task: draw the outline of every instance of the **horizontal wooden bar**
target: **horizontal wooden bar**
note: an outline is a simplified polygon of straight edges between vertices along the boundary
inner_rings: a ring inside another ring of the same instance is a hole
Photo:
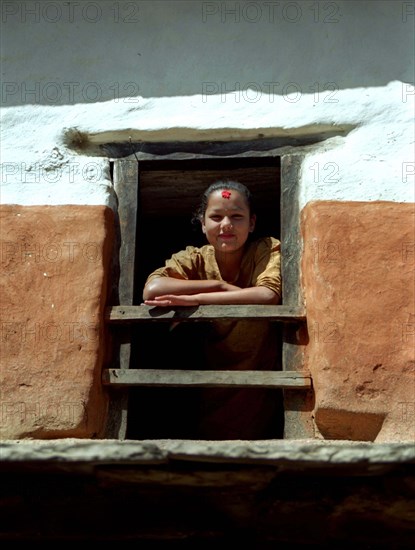
[[[186,370],[148,369],[105,369],[103,373],[102,380],[103,384],[114,386],[146,386],[159,387],[174,386],[197,387],[224,387],[228,386],[239,387],[253,387],[299,389],[309,389],[312,385],[310,373],[306,374],[294,371],[208,371]]]
[[[155,321],[169,321],[174,320],[183,321],[212,321],[221,319],[234,320],[267,320],[275,322],[294,322],[303,321],[307,318],[303,307],[280,305],[207,305],[195,307],[177,307],[173,308],[157,307],[152,307],[144,305],[129,306],[123,305],[110,307],[106,309],[106,320],[111,323],[133,323]]]

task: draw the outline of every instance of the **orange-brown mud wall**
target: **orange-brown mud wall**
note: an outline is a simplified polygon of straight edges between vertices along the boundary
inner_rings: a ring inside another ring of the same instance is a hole
[[[415,282],[414,265],[415,229],[413,204],[386,202],[348,202],[321,201],[308,203],[302,212],[301,222],[304,245],[302,264],[302,275],[306,304],[309,341],[305,349],[305,363],[312,375],[315,393],[314,419],[318,436],[328,439],[343,439],[377,441],[415,440],[415,368],[414,361],[415,309],[414,292]]]
[[[9,205],[0,208],[1,260],[0,295],[1,349],[0,435],[1,439],[74,437],[87,438],[101,436],[105,425],[108,401],[101,384],[101,372],[107,347],[103,319],[103,312],[107,298],[107,283],[114,238],[113,211],[103,206],[24,206]]]

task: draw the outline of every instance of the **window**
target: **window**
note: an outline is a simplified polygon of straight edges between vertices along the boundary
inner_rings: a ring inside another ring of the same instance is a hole
[[[147,275],[174,252],[190,244],[199,246],[206,242],[198,227],[192,240],[191,213],[205,187],[219,179],[235,179],[247,184],[255,196],[258,216],[257,236],[272,235],[282,240],[283,298],[281,306],[250,306],[222,306],[220,311],[239,317],[269,315],[271,309],[279,328],[278,337],[281,341],[283,372],[279,373],[284,395],[285,422],[281,422],[273,437],[311,437],[312,381],[302,370],[300,347],[307,338],[299,281],[299,263],[300,249],[298,207],[296,199],[298,160],[294,155],[282,155],[281,150],[269,147],[261,151],[261,141],[228,143],[222,147],[212,144],[180,144],[177,152],[163,154],[137,153],[113,162],[114,183],[119,202],[120,230],[120,275],[118,295],[114,299],[108,315],[114,337],[114,362],[105,370],[103,379],[112,389],[112,407],[109,437],[148,438],[176,438],[174,426],[185,425],[192,416],[192,400],[197,401],[197,390],[177,387],[190,381],[185,372],[197,370],[197,343],[205,321],[199,312],[180,311],[172,315],[193,316],[198,323],[181,323],[178,329],[170,330],[171,312],[167,312],[157,319],[152,318],[145,307],[140,307],[142,289]],[[167,371],[173,366],[170,357],[180,353],[184,345],[193,360],[185,366],[178,385],[173,381],[174,387],[148,388],[147,385],[159,385],[160,375],[168,381]],[[169,410],[179,410],[169,432],[165,432]],[[261,378],[264,373],[255,372],[255,384],[276,384]],[[202,306],[201,310],[215,316],[214,306]],[[177,437],[187,437],[186,431],[179,431]],[[137,369],[142,369],[137,387]],[[148,342],[160,344],[149,347]],[[143,382],[143,372],[148,378]]]

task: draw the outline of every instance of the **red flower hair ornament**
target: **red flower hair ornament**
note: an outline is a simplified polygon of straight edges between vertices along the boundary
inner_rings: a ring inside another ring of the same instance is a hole
[[[225,191],[222,191],[222,197],[226,199],[230,199],[231,195],[231,192],[227,190],[223,190]]]

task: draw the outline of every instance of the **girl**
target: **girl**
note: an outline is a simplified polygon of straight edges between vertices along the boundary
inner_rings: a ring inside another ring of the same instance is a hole
[[[209,186],[204,193],[201,204],[195,216],[200,223],[209,244],[198,248],[191,246],[175,254],[161,267],[148,276],[143,292],[144,304],[152,306],[166,307],[214,304],[279,304],[281,295],[280,252],[280,242],[272,237],[250,240],[256,221],[251,194],[247,187],[236,181],[219,181]],[[245,388],[241,389],[216,388],[203,390],[199,402],[200,409],[197,424],[196,437],[219,439],[255,439],[281,436],[281,394],[274,390]],[[269,370],[278,368],[278,338],[275,325],[263,320],[253,321],[239,321],[218,320],[208,325],[204,339],[204,345],[198,356],[191,359],[202,368],[217,370]],[[195,411],[188,412],[194,418]]]
[[[196,214],[209,244],[201,248],[187,247],[185,251],[174,254],[164,267],[156,270],[148,277],[143,294],[145,304],[153,306],[193,306],[211,304],[278,304],[281,296],[280,253],[280,242],[271,237],[261,239],[255,242],[248,242],[249,235],[254,231],[256,216],[253,211],[251,194],[245,186],[237,182],[230,181],[213,183],[204,193],[201,206]]]

